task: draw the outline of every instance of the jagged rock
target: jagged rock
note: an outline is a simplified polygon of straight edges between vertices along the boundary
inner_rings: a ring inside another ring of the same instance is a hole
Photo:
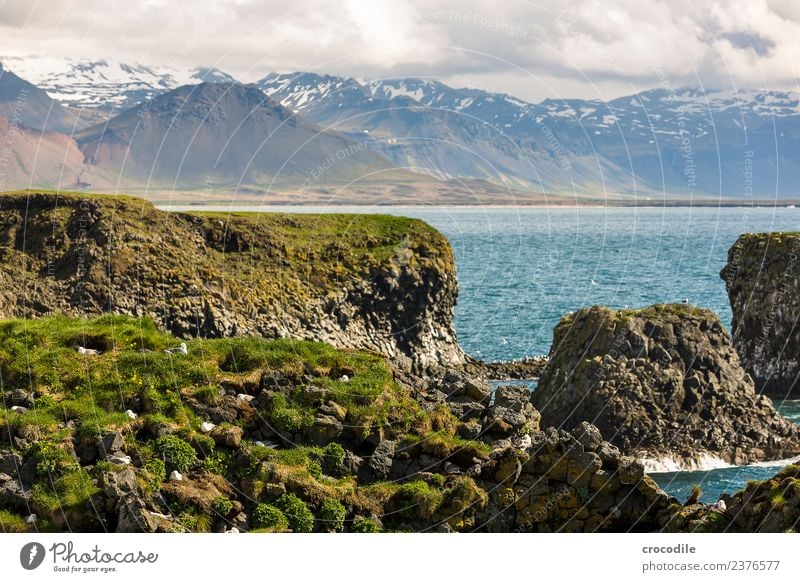
[[[377,446],[371,455],[361,467],[359,474],[359,480],[366,483],[388,479],[391,472],[396,443],[389,440],[383,440]]]
[[[345,450],[345,456],[343,462],[343,469],[347,474],[354,475],[358,474],[361,466],[364,462],[362,458],[348,450]]]
[[[515,410],[520,410],[524,404],[530,401],[531,396],[531,392],[527,387],[512,385],[501,385],[496,388],[494,404],[498,406],[506,407]]]
[[[465,395],[473,400],[480,402],[488,401],[493,390],[487,381],[483,380],[469,378],[465,384]]]
[[[182,506],[195,506],[205,511],[209,511],[214,500],[220,497],[230,497],[233,493],[233,489],[228,481],[221,476],[210,473],[204,473],[196,478],[184,478],[180,480],[172,480],[162,485],[162,493],[169,499],[174,499]]]
[[[602,469],[604,461],[597,452],[586,450],[578,438],[563,430],[549,428],[530,435],[530,445],[525,449],[509,448],[491,453],[494,465],[493,481],[480,481],[490,496],[488,507],[492,514],[481,513],[478,517],[487,519],[486,531],[550,532],[555,531],[656,531],[664,526],[663,516],[671,511],[675,501],[660,490],[653,480],[643,474],[641,464],[621,456],[619,451],[590,439],[589,447],[616,457],[605,462],[617,466],[625,466],[623,471]],[[582,425],[578,437],[597,434],[597,428]]]
[[[665,305],[634,311],[620,311],[599,307],[585,309],[564,318],[555,329],[550,361],[532,397],[546,425],[575,429],[586,420],[596,425],[601,434],[625,453],[647,459],[648,464],[666,460],[694,468],[699,459],[709,456],[734,464],[786,458],[800,453],[800,427],[781,417],[767,398],[756,395],[752,380],[741,367],[728,335],[714,313],[687,305]],[[605,468],[609,468],[609,451],[597,450]],[[588,439],[577,431],[577,438]]]
[[[324,415],[317,415],[314,419],[312,426],[308,430],[308,437],[311,442],[320,445],[324,445],[336,439],[342,434],[343,426],[341,422],[332,416]]]
[[[347,414],[347,410],[344,406],[332,401],[326,403],[321,405],[319,409],[323,413],[333,417],[340,421],[344,421]]]
[[[485,406],[477,402],[470,400],[463,402],[448,402],[448,406],[456,417],[462,421],[466,421],[470,419],[476,419],[480,417],[485,410]]]
[[[135,468],[129,467],[119,471],[108,471],[101,474],[98,484],[105,494],[107,501],[107,510],[116,515],[116,525],[115,532],[120,533],[150,533],[158,531],[163,531],[165,519],[157,517],[138,484]]]
[[[35,461],[32,459],[25,459],[20,455],[14,451],[6,449],[0,449],[0,473],[3,473],[20,483],[26,488],[33,484],[35,476]]]
[[[223,426],[217,426],[210,431],[209,435],[215,442],[218,445],[224,446],[235,449],[240,447],[242,439],[244,435],[244,431],[241,427],[233,425],[227,425]]]
[[[572,430],[572,434],[578,442],[580,442],[584,450],[590,452],[595,452],[604,444],[602,435],[597,427],[585,421],[583,421]]]
[[[796,324],[800,314],[800,264],[797,259],[800,246],[800,233],[742,234],[728,252],[728,262],[719,275],[725,282],[733,314],[732,329],[733,342],[744,368],[753,377],[758,392],[782,398],[800,398],[800,337]]]
[[[124,441],[122,434],[119,432],[115,431],[106,433],[101,436],[97,437],[95,444],[101,454],[108,455],[118,452],[122,448]]]
[[[538,430],[541,416],[534,406],[530,403],[531,393],[527,388],[518,386],[501,386],[496,389],[494,402],[486,409],[486,413],[481,422],[488,433],[498,438],[503,438],[524,433],[531,433]]]
[[[29,491],[23,489],[19,481],[8,474],[0,472],[0,507],[6,507],[20,509],[29,508],[31,501],[31,496]]]
[[[21,389],[16,389],[11,391],[7,397],[12,407],[14,406],[23,407],[29,409],[34,406],[35,402],[33,394]]]

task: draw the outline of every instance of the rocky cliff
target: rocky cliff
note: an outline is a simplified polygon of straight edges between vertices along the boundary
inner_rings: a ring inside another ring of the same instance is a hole
[[[0,195],[0,317],[37,317],[50,314],[93,315],[108,312],[151,317],[158,325],[182,338],[254,335],[270,338],[288,337],[328,342],[339,347],[367,349],[389,356],[397,367],[422,371],[463,363],[464,356],[457,343],[452,323],[457,287],[453,257],[447,239],[421,221],[387,216],[176,213],[161,212],[147,202],[127,197],[23,192]]]
[[[48,318],[0,321],[0,373],[4,379],[0,412],[0,531],[340,531],[655,531],[670,523],[677,504],[644,475],[643,465],[603,440],[597,428],[583,422],[571,431],[539,428],[539,416],[525,387],[499,387],[493,397],[490,385],[452,372],[435,381],[398,373],[380,356],[316,343],[254,338],[195,339],[187,341],[186,353],[164,351],[179,344],[179,338],[160,332],[150,320],[108,315],[92,319]],[[98,353],[81,353],[73,345],[88,341]]]
[[[800,281],[800,233],[743,234],[729,251],[727,264],[720,274],[726,285],[733,313],[732,333],[734,345],[746,370],[752,375],[759,391],[782,398],[800,398],[798,379],[800,375]]]
[[[686,305],[662,305],[635,311],[619,311],[602,307],[589,308],[565,317],[555,328],[549,363],[533,396],[533,403],[541,411],[543,424],[571,429],[584,420],[595,424],[606,439],[624,451],[665,468],[695,468],[714,462],[740,464],[791,457],[800,453],[800,428],[782,417],[768,398],[756,394],[752,380],[742,368],[726,331],[712,312]]]

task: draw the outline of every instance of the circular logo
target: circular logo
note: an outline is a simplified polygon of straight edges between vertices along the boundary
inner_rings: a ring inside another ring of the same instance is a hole
[[[37,542],[30,542],[23,546],[20,552],[20,562],[23,568],[27,570],[33,570],[41,565],[45,557],[45,549],[43,545]]]

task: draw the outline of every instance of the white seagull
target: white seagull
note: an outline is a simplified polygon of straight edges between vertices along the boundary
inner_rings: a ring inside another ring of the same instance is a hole
[[[185,342],[181,342],[180,347],[169,348],[165,349],[165,352],[171,354],[176,354],[178,353],[186,355],[188,352],[187,346]]]
[[[77,349],[78,353],[84,355],[96,355],[100,354],[99,350],[92,349],[83,347],[84,346],[78,346]]]

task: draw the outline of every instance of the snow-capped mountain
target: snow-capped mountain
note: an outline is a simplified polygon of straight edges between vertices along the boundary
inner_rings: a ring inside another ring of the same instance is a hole
[[[800,132],[800,93],[772,91],[712,91],[656,89],[606,102],[598,100],[547,100],[534,105],[505,94],[450,87],[436,80],[407,78],[363,81],[305,73],[268,75],[257,85],[280,102],[321,124],[332,124],[372,142],[386,154],[403,142],[401,154],[388,157],[415,160],[413,141],[432,126],[421,123],[423,133],[412,134],[409,119],[423,107],[426,115],[448,120],[449,130],[460,124],[464,145],[491,168],[445,167],[443,174],[516,181],[553,191],[600,189],[612,191],[665,193],[689,196],[759,197],[796,196],[795,184],[800,183],[800,160],[796,138]],[[494,139],[475,141],[479,126]],[[417,157],[436,160],[429,151]],[[395,112],[391,122],[386,119],[388,110]],[[445,132],[442,137],[448,141],[454,137]]]
[[[442,179],[481,179],[506,188],[558,193],[612,193],[745,198],[798,197],[794,184],[800,184],[800,94],[792,92],[745,90],[737,92],[657,89],[608,101],[571,99],[550,99],[531,104],[507,94],[468,88],[455,88],[433,79],[399,78],[366,81],[309,72],[268,75],[254,85],[301,120],[307,119],[329,131],[343,133],[400,168]],[[230,83],[233,79],[221,70],[139,65],[114,61],[42,57],[9,57],[1,60],[5,68],[46,92],[58,106],[83,108],[77,126],[103,121],[144,100],[154,98],[182,86],[210,82]],[[42,106],[30,112],[42,117],[47,99],[42,98]]]
[[[272,181],[303,183],[324,167],[325,179],[330,183],[348,181],[368,173],[392,168],[390,163],[373,152],[363,149],[347,137],[335,132],[320,132],[315,125],[295,116],[256,88],[235,83],[203,83],[196,85],[185,85],[153,98],[147,108],[133,108],[75,135],[76,142],[96,174],[103,173],[128,184],[160,184],[200,187],[210,180],[218,184],[235,185],[268,184]]]
[[[12,56],[0,58],[3,65],[22,78],[44,90],[54,99],[64,105],[74,107],[97,108],[105,111],[120,110],[136,105],[146,99],[184,85],[205,82],[231,82],[235,80],[229,75],[213,68],[193,68],[173,66],[160,66],[156,67],[107,59],[96,60],[33,56],[17,57]]]

